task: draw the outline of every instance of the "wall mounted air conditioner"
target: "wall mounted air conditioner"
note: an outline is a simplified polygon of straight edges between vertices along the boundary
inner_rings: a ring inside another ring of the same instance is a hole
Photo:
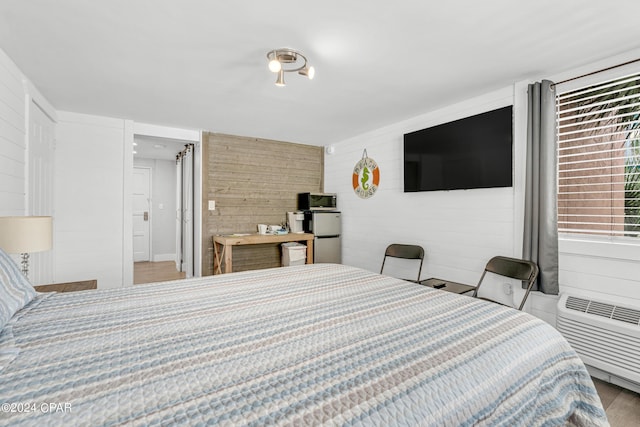
[[[634,383],[640,384],[640,307],[625,306],[615,303],[579,296],[563,294],[558,303],[556,327],[580,356],[585,364],[623,378]]]

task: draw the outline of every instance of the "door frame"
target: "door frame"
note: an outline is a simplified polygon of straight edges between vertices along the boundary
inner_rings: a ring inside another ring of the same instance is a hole
[[[26,148],[25,171],[25,215],[43,215],[52,217],[52,234],[54,237],[56,224],[53,209],[55,201],[54,196],[55,157],[57,114],[53,107],[28,80],[23,82],[25,93],[25,144]],[[51,139],[49,149],[49,156],[50,168],[47,175],[42,175],[42,170],[31,170],[33,159],[32,147],[34,143],[34,135],[32,135],[32,124],[36,115],[41,113],[49,121],[51,133]],[[53,283],[55,276],[55,242],[49,251],[32,255],[32,262],[31,271],[34,282]],[[47,183],[46,194],[42,194],[35,189],[33,185],[34,174],[38,175]]]
[[[196,271],[196,245],[200,244],[200,240],[196,239],[197,230],[195,226],[197,221],[195,200],[196,196],[195,192],[197,176],[196,171],[196,152],[194,143],[190,143],[177,155],[181,158],[176,160],[176,175],[177,179],[176,198],[176,204],[178,212],[176,226],[176,260],[178,270],[186,273],[186,278],[195,277]],[[189,179],[190,207],[184,204],[186,195],[185,190],[185,168],[188,164],[187,170],[190,170]],[[186,223],[190,223],[190,233],[185,233]],[[185,211],[189,208],[190,215],[185,218]],[[185,161],[186,156],[185,153],[191,153],[190,158]],[[190,255],[189,259],[185,261],[185,253]],[[185,245],[185,240],[189,240],[190,245]],[[190,240],[186,237],[190,235]]]
[[[194,146],[194,158],[195,162],[194,173],[194,260],[195,264],[194,277],[200,277],[202,273],[201,265],[202,261],[202,165],[202,132],[198,130],[189,130],[134,122],[130,120],[125,120],[125,126],[123,142],[123,216],[123,232],[122,236],[123,254],[123,287],[133,286],[133,243],[131,238],[132,234],[132,205],[133,149],[134,135],[157,137],[193,142]]]

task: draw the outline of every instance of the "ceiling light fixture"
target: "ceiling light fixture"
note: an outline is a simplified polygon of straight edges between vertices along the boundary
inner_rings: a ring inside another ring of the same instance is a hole
[[[280,69],[278,73],[278,77],[275,83],[275,85],[281,87],[285,86],[284,77],[284,70],[282,69]]]
[[[270,72],[279,73],[275,84],[278,86],[285,86],[284,77],[284,72],[297,72],[299,74],[309,78],[310,80],[314,78],[315,72],[314,67],[310,66],[306,57],[301,52],[288,48],[281,48],[270,51],[266,54],[269,61],[268,65]]]

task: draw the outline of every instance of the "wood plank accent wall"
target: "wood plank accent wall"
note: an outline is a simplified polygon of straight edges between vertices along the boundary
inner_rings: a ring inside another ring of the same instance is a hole
[[[204,132],[203,137],[203,260],[202,271],[204,276],[213,274],[213,251],[212,236],[216,234],[247,233],[257,233],[257,223],[280,224],[286,221],[286,212],[297,210],[297,193],[323,191],[324,185],[323,180],[324,160],[322,147],[270,140]],[[233,248],[233,271],[239,271],[280,266],[280,245],[251,245]],[[208,200],[215,200],[215,211],[208,211]]]

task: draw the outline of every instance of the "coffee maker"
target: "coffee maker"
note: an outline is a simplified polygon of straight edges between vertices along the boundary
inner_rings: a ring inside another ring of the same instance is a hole
[[[300,211],[294,212],[287,212],[287,221],[289,228],[290,233],[303,233],[304,231],[303,229],[304,213]]]

